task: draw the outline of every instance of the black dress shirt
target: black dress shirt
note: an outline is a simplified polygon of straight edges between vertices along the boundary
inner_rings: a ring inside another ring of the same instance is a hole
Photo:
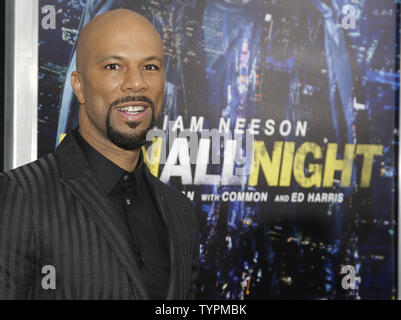
[[[119,214],[122,222],[128,225],[130,232],[129,237],[131,241],[131,245],[139,269],[140,269],[145,286],[151,299],[166,299],[170,270],[169,266],[170,264],[167,229],[157,208],[150,188],[144,176],[143,168],[144,164],[141,152],[136,169],[132,172],[128,172],[115,164],[106,158],[85,141],[76,128],[73,132],[88,161],[92,173],[106,193]]]

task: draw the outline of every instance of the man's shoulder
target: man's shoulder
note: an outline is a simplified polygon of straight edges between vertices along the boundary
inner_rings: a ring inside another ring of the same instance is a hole
[[[36,160],[26,164],[10,170],[0,173],[0,177],[3,181],[7,181],[10,183],[17,183],[25,189],[25,187],[28,183],[32,185],[41,183],[42,182],[48,182],[49,178],[58,175],[58,171],[57,167],[56,160],[54,153],[50,153]]]

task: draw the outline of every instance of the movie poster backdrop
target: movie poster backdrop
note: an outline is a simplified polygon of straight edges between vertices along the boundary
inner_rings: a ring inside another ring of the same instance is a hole
[[[40,157],[51,152],[68,132],[77,126],[79,105],[68,81],[75,66],[75,47],[79,30],[96,15],[117,8],[131,9],[147,17],[159,31],[164,42],[166,79],[165,98],[161,116],[157,123],[159,137],[146,145],[146,160],[153,174],[185,194],[192,200],[199,217],[201,231],[199,299],[394,299],[396,295],[397,204],[396,157],[398,143],[399,71],[399,2],[390,0],[58,0],[40,0],[40,8],[51,5],[55,10],[54,26],[40,28],[39,58],[38,145]],[[46,15],[40,10],[40,24]]]

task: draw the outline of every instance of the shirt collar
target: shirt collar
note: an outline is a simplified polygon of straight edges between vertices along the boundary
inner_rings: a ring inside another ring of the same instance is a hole
[[[124,183],[135,182],[137,192],[140,192],[142,186],[143,172],[143,159],[142,152],[140,152],[137,167],[131,173],[121,168],[105,157],[88,143],[80,134],[78,128],[72,131],[88,162],[91,171],[103,190],[109,195],[118,182]]]

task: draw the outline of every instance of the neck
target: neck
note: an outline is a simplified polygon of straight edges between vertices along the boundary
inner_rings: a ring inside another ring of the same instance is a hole
[[[96,150],[109,160],[121,168],[131,173],[137,166],[139,159],[140,149],[132,150],[125,150],[120,148],[112,143],[108,138],[101,136],[95,135],[81,127],[80,126],[79,131],[82,137]]]

